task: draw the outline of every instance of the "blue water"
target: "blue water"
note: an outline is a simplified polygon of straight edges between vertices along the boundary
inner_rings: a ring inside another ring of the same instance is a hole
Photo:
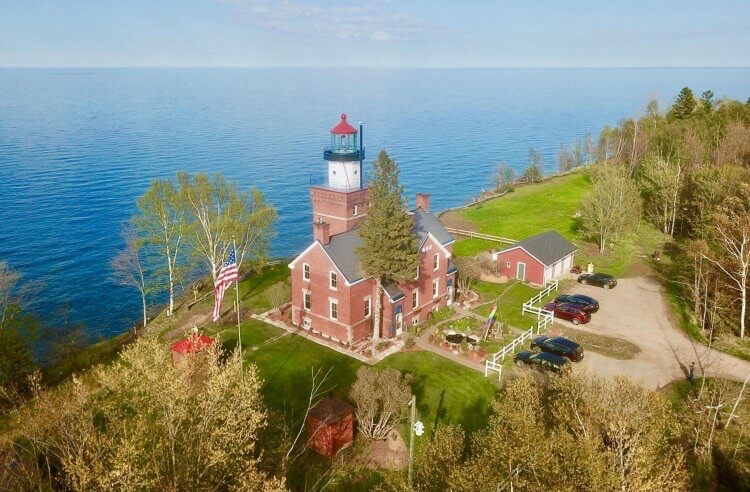
[[[310,243],[309,175],[325,171],[322,151],[341,112],[348,112],[351,122],[364,121],[368,160],[384,147],[399,161],[406,191],[410,197],[417,191],[431,192],[435,210],[463,204],[489,183],[488,175],[500,160],[523,168],[530,145],[541,151],[548,170],[554,170],[557,148],[589,133],[596,136],[602,126],[641,111],[652,96],[667,105],[682,86],[689,85],[698,93],[710,87],[716,95],[744,99],[750,96],[750,69],[505,70],[243,69],[28,69],[0,69],[0,259],[6,259],[27,278],[45,282],[33,307],[46,321],[57,325],[62,319],[85,324],[90,335],[103,336],[120,333],[139,318],[138,293],[109,281],[109,260],[122,245],[119,231],[135,210],[134,201],[154,178],[172,177],[176,170],[220,172],[244,186],[257,184],[279,211],[278,236],[273,243],[274,255],[289,255]]]

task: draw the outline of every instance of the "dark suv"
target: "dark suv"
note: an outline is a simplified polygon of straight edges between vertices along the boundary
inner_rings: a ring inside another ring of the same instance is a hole
[[[535,352],[546,352],[565,357],[574,362],[578,362],[582,360],[585,355],[581,346],[575,342],[567,338],[559,336],[557,337],[537,336],[531,343],[531,350]]]
[[[558,374],[565,374],[571,371],[571,365],[570,361],[564,358],[548,352],[542,352],[538,353],[527,351],[518,352],[514,357],[514,362],[519,366],[526,364],[540,371],[549,371]]]
[[[583,309],[585,312],[594,313],[599,310],[599,304],[597,300],[585,295],[579,294],[562,294],[553,299],[556,304],[566,303],[576,305]]]
[[[591,274],[587,273],[584,273],[578,276],[577,281],[582,284],[586,285],[588,284],[602,287],[606,289],[614,288],[617,284],[617,280],[612,276],[607,274],[601,273],[595,273]]]

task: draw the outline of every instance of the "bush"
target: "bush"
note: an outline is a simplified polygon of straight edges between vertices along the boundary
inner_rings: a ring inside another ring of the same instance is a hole
[[[409,349],[413,348],[416,344],[416,342],[413,336],[409,335],[408,335],[405,340],[404,345],[404,349]]]

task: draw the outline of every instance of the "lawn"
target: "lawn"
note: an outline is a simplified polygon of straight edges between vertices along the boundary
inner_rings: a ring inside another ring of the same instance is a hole
[[[457,211],[461,216],[475,225],[480,232],[518,240],[549,229],[554,229],[572,240],[577,238],[578,221],[574,216],[584,196],[591,188],[590,175],[583,173],[576,173],[569,175],[553,178],[538,184],[522,186],[504,196],[470,207]],[[454,253],[458,256],[472,256],[497,245],[477,239],[460,239],[454,246]]]
[[[480,373],[469,369],[429,352],[414,351],[394,354],[373,367],[378,368],[391,367],[414,375],[413,389],[416,394],[420,416],[429,430],[444,420],[464,425],[467,430],[476,429],[486,424],[490,402],[498,387]],[[356,370],[364,363],[295,335],[289,335],[273,341],[253,351],[245,348],[245,359],[256,364],[265,382],[264,393],[270,407],[282,412],[291,419],[299,419],[304,410],[311,385],[311,371],[321,369],[322,374],[331,369],[328,388],[341,397],[347,398],[348,391],[356,376]],[[243,339],[267,336],[268,330],[261,326],[253,326],[243,331]],[[246,334],[255,330],[262,331],[260,335]]]
[[[474,289],[482,298],[486,302],[501,296],[497,302],[498,308],[496,319],[501,323],[506,323],[513,327],[525,330],[536,324],[536,317],[528,314],[524,315],[521,313],[523,304],[539,292],[539,290],[528,285],[517,281],[510,281],[504,284],[495,284],[487,282],[478,282]],[[473,310],[474,312],[483,316],[488,316],[492,308],[492,304],[486,304]],[[557,294],[553,291],[549,298]]]

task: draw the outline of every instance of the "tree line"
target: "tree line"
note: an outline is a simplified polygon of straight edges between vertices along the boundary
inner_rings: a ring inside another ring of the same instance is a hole
[[[179,294],[184,281],[202,273],[215,279],[231,248],[236,244],[236,259],[239,265],[248,261],[252,264],[262,263],[267,257],[277,215],[275,209],[266,202],[261,191],[254,187],[241,192],[236,183],[228,181],[220,174],[211,175],[200,173],[193,176],[180,171],[173,180],[163,179],[154,180],[149,188],[137,201],[137,212],[124,227],[122,234],[125,246],[112,260],[113,279],[120,284],[133,287],[139,292],[142,307],[143,327],[148,323],[148,301],[151,296],[165,293],[168,300],[166,315],[171,316],[175,309],[175,299]]]
[[[691,312],[694,323],[710,338],[721,332],[745,336],[748,313],[748,292],[750,276],[750,99],[745,103],[727,98],[716,100],[711,90],[705,90],[698,99],[690,89],[686,87],[681,90],[672,106],[662,113],[655,100],[648,103],[644,116],[622,120],[616,127],[605,127],[599,136],[598,155],[599,164],[593,172],[593,191],[581,208],[584,234],[598,241],[603,251],[608,241],[634,229],[643,217],[673,240],[670,245],[673,268],[664,273],[667,281],[674,285]]]

